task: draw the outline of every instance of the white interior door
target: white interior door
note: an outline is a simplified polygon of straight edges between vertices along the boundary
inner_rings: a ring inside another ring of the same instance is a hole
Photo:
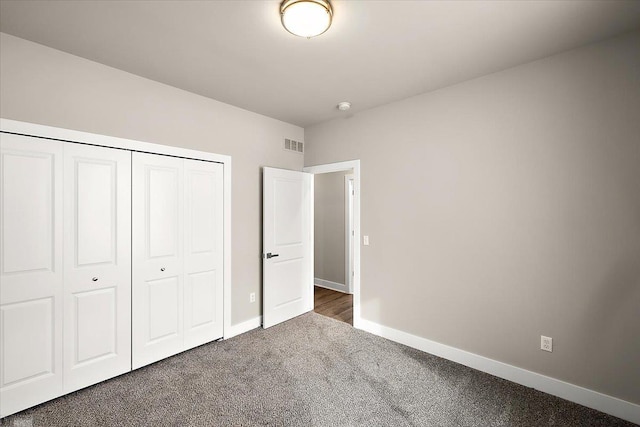
[[[64,326],[64,393],[70,392],[131,370],[131,151],[69,143],[64,145],[64,230],[64,299],[65,303]]]
[[[63,152],[62,143],[35,138],[1,133],[0,137],[1,169],[0,221],[1,225],[0,284],[0,417],[13,413],[56,397],[62,394],[63,272],[62,258],[63,242],[62,238]]]
[[[133,308],[132,313],[133,335],[133,368],[135,369],[182,351],[184,343],[183,310],[183,159],[172,157],[134,152],[132,156],[133,174],[133,208],[132,212],[133,224]]]
[[[297,316],[313,309],[313,175],[308,173],[270,168],[264,168],[263,179],[263,327],[267,328]]]
[[[184,269],[185,275],[184,290],[184,330],[185,350],[222,337],[223,333],[223,182],[223,164],[193,160],[184,160],[184,174],[185,180],[184,203],[185,210],[184,221]]]

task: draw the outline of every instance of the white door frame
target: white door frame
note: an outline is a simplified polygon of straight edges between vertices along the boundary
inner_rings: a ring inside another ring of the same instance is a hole
[[[353,174],[348,174],[344,176],[345,204],[345,284],[349,293],[353,294],[353,248],[354,244],[353,221],[353,209],[354,195]]]
[[[353,170],[354,186],[354,209],[353,213],[354,241],[358,243],[354,245],[354,265],[353,288],[353,326],[360,329],[361,318],[360,295],[360,286],[361,282],[360,275],[360,253],[361,249],[360,240],[360,181],[360,159],[348,161],[312,166],[304,167],[302,171],[314,174],[328,173]]]

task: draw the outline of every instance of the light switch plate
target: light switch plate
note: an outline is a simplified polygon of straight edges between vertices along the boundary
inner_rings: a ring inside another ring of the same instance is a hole
[[[364,235],[363,238],[363,245],[368,246],[369,244],[369,237],[368,235]]]

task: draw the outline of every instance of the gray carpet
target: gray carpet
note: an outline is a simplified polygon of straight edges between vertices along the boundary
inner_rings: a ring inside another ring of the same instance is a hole
[[[2,420],[2,426],[341,426],[627,426],[632,424],[581,406],[412,349],[355,329],[344,323],[313,313],[309,313],[267,330],[258,329],[226,341],[206,345],[116,378],[60,398]]]

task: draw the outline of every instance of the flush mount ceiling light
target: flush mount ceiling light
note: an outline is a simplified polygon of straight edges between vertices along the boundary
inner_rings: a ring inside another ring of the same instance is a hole
[[[351,107],[351,103],[347,101],[342,101],[337,104],[337,108],[341,111],[346,111],[350,109]]]
[[[322,34],[330,27],[332,19],[332,8],[328,0],[286,0],[281,3],[280,11],[282,23],[285,29],[291,33],[298,36],[309,38]]]

